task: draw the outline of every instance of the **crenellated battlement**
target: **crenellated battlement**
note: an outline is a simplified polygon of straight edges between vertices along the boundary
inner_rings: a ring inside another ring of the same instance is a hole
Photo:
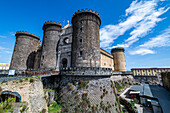
[[[15,36],[22,35],[27,35],[35,38],[39,40],[40,40],[40,36],[37,35],[26,31],[17,31],[15,35]]]
[[[95,11],[91,9],[84,9],[86,10],[82,9],[80,10],[79,10],[73,14],[72,18],[78,14],[83,13],[90,13],[95,14],[100,20],[100,15]]]
[[[46,25],[55,25],[61,27],[62,27],[62,23],[61,23],[54,21],[46,21],[43,26],[43,30],[44,29]]]
[[[108,68],[94,67],[67,67],[65,68],[61,68],[60,71],[61,75],[73,75],[88,76],[111,76],[112,74],[112,68]]]

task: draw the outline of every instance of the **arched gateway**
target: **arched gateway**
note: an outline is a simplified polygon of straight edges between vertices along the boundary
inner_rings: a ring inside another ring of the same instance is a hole
[[[64,58],[62,60],[62,65],[63,67],[67,67],[67,60],[68,59]]]
[[[15,102],[20,102],[21,101],[21,97],[20,94],[16,93],[18,92],[7,91],[3,91],[1,94],[1,101],[4,101],[8,99],[9,98],[15,98]]]

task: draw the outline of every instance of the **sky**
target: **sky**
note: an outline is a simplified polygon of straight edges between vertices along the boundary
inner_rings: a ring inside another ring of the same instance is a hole
[[[101,18],[100,35],[100,46],[107,51],[110,52],[112,48],[119,47],[125,47],[125,52],[126,66],[128,71],[132,68],[154,67],[170,67],[170,0],[104,0],[106,1],[100,0],[1,0],[0,3],[0,63],[10,63],[15,43],[15,33],[18,31],[27,31],[40,36],[42,42],[43,32],[42,27],[44,22],[49,21],[56,21],[61,22],[63,26],[66,25],[68,19],[71,23],[71,18],[76,11],[85,8],[94,10],[98,12]]]

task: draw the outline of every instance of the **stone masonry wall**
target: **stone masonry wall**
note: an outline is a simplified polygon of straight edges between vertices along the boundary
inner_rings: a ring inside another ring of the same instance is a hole
[[[56,68],[57,55],[56,54],[57,50],[55,49],[57,49],[57,45],[60,37],[58,36],[60,36],[61,28],[62,27],[61,24],[54,22],[45,22],[43,28],[44,32],[42,48],[42,53],[41,57],[40,68],[45,69],[49,69]]]
[[[25,70],[29,68],[33,68],[33,63],[32,63],[34,60],[34,52],[37,51],[38,47],[40,44],[40,40],[31,34],[29,34],[25,32],[21,32],[20,34],[16,33],[16,40],[14,49],[11,62],[10,66],[10,70]]]
[[[44,87],[49,88],[55,89],[56,90],[56,94],[58,98],[56,99],[59,104],[62,105],[62,112],[71,112],[69,113],[76,112],[76,113],[83,112],[87,112],[91,113],[96,112],[109,113],[120,113],[121,109],[118,97],[117,96],[117,90],[115,87],[115,82],[116,82],[122,86],[123,84],[128,87],[128,86],[132,85],[134,80],[132,76],[120,76],[122,75],[114,76],[89,76],[85,76],[79,75],[81,76],[73,75],[62,75],[62,76],[55,78],[57,77],[51,78],[43,78]]]
[[[100,19],[98,15],[87,10],[85,11],[84,12],[83,10],[79,12],[74,14],[72,20],[73,31],[72,48],[72,59],[71,64],[72,62],[72,67],[100,67],[100,40],[99,35]]]
[[[24,102],[25,100],[28,104],[29,110],[28,108],[28,113],[38,113],[42,112],[42,110],[47,112],[48,110],[45,98],[44,99],[44,94],[42,82],[41,81],[37,79],[32,83],[31,84],[29,80],[27,80],[23,79],[23,81],[19,80],[11,81],[3,83],[0,83],[0,87],[2,88],[2,91],[10,91],[19,93],[21,97],[21,101]]]
[[[163,72],[165,73],[161,73],[162,80],[163,86],[164,87],[169,91],[170,91],[170,72]]]

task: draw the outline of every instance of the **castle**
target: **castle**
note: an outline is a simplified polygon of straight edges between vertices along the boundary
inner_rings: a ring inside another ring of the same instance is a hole
[[[124,48],[116,48],[112,49],[111,54],[100,48],[100,42],[99,29],[101,24],[101,20],[99,14],[93,10],[89,9],[82,9],[81,11],[79,10],[74,14],[71,21],[72,25],[69,25],[69,22],[67,22],[67,25],[63,27],[61,23],[53,21],[49,21],[44,23],[43,28],[43,41],[42,46],[40,45],[41,41],[39,36],[32,34],[27,32],[21,31],[16,32],[15,37],[16,35],[16,41],[12,57],[10,66],[10,70],[24,71],[27,70],[50,69],[54,69],[58,70],[63,67],[92,67],[111,68],[115,71],[126,71],[125,59],[124,52]]]

